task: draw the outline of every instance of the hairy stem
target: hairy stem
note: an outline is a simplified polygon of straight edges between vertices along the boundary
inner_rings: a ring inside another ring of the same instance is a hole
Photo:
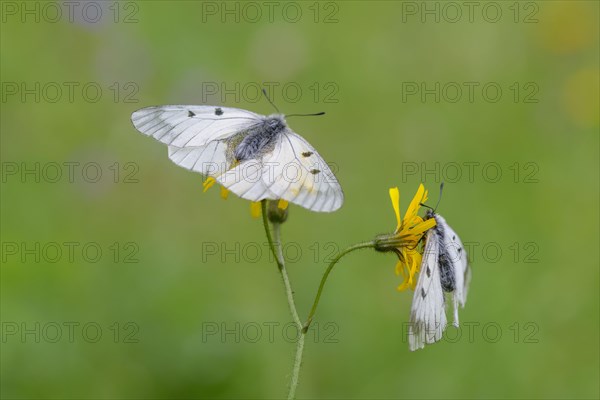
[[[263,223],[269,244],[272,252],[275,259],[284,284],[288,305],[299,334],[296,347],[296,352],[290,381],[290,385],[287,399],[294,399],[299,379],[300,367],[301,367],[304,345],[305,333],[302,328],[302,323],[300,319],[296,308],[292,289],[287,272],[283,255],[280,234],[280,230],[281,224],[277,223],[273,223],[273,234],[271,234],[267,213],[267,200],[262,200],[262,213]]]
[[[306,321],[301,331],[305,334],[308,330],[315,314],[323,291],[324,286],[333,268],[338,262],[341,258],[353,251],[360,249],[367,248],[371,248],[375,246],[375,242],[371,241],[370,242],[366,242],[355,244],[347,248],[337,255],[332,261],[329,265],[324,274],[321,280],[314,302]]]

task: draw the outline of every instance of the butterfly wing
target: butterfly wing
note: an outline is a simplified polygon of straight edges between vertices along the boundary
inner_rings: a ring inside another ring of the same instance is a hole
[[[340,208],[343,203],[344,197],[343,192],[337,180],[328,165],[318,153],[305,139],[288,129],[280,135],[272,150],[264,154],[260,159],[244,161],[238,165],[217,178],[217,181],[240,197],[253,201],[259,201],[265,199],[282,199],[313,211],[331,212]]]
[[[164,106],[147,107],[133,112],[131,119],[136,129],[145,135],[152,137],[165,144],[180,147],[187,147],[202,146],[213,140],[222,140],[261,121],[263,117],[249,111],[233,108],[209,106],[168,105]]]
[[[435,229],[430,229],[426,235],[426,243],[420,268],[419,275],[412,302],[409,330],[409,348],[412,351],[422,348],[427,344],[434,343],[440,340],[447,324],[444,303],[445,301],[440,278],[439,259],[440,248],[442,239]]]
[[[253,201],[259,201],[265,199],[283,199],[314,211],[330,212],[339,209],[343,202],[343,191],[329,167],[312,146],[301,137],[288,129],[280,135],[274,146],[256,159],[245,160],[238,164],[232,156],[234,148],[240,142],[234,138],[238,134],[242,134],[263,121],[264,117],[246,110],[225,107],[203,106],[172,105],[145,108],[132,113],[132,121],[137,130],[169,146],[169,158],[179,166],[216,178],[219,183],[240,197]]]
[[[274,174],[263,176],[263,180],[275,196],[314,211],[331,212],[340,208],[343,204],[344,194],[335,176],[326,162],[314,148],[304,138],[288,129],[282,136],[279,148],[271,154],[271,160]]]
[[[436,219],[437,223],[443,226],[444,237],[443,242],[452,266],[454,274],[455,288],[452,295],[453,301],[454,324],[457,328],[459,323],[458,314],[459,305],[464,307],[466,301],[469,281],[471,272],[468,263],[468,257],[462,241],[453,229],[449,226],[444,218],[436,214]]]
[[[136,129],[145,135],[153,138],[169,146],[169,158],[179,166],[210,176],[217,176],[231,167],[233,161],[226,155],[230,144],[227,140],[236,134],[244,131],[261,121],[263,117],[249,111],[233,108],[209,106],[174,105],[147,107],[134,112],[131,119]]]

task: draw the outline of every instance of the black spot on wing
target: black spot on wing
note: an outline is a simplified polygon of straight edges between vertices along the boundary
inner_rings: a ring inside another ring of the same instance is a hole
[[[311,169],[310,172],[311,174],[315,175],[321,172],[320,170],[316,169]]]
[[[196,114],[189,110],[188,111],[188,117],[194,117]]]
[[[306,151],[308,152],[303,152],[301,153],[303,157],[308,157],[312,155],[314,153],[310,151]]]
[[[224,114],[223,110],[219,107],[218,106],[215,110],[215,115],[219,116]]]
[[[428,265],[426,271],[427,277],[430,277],[431,275],[431,271],[429,267]]]
[[[320,201],[323,196],[327,197],[326,196],[335,188],[331,185],[327,185],[326,191],[322,192],[320,184],[316,194],[312,203],[308,204],[307,199],[307,191],[305,185],[305,183],[310,175],[306,174],[301,186],[300,187],[299,193],[294,196],[295,200],[301,192],[304,196],[301,202],[296,202],[296,204],[299,204],[308,209],[319,211],[327,204],[323,203],[322,206],[318,210],[314,208],[316,204]],[[298,154],[292,144],[291,139],[287,134],[282,135],[288,142],[296,160],[303,169],[313,175],[314,175],[322,171],[314,169],[315,173],[300,161],[299,154],[300,154],[304,157],[307,157],[307,153],[313,154],[315,153],[310,151],[304,152]],[[301,136],[295,135],[296,138],[301,142],[306,142]]]
[[[421,288],[421,295],[423,299],[426,297],[426,294],[423,288]]]

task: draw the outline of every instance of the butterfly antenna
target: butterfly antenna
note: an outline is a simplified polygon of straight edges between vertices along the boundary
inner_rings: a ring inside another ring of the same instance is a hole
[[[441,182],[440,186],[440,190],[437,204],[436,205],[434,211],[433,209],[434,213],[437,209],[440,203],[442,196],[443,189],[444,185],[444,182]]]
[[[325,112],[318,112],[320,113],[304,114],[293,114],[285,115],[286,119],[287,117],[304,116],[316,116],[325,115]]]
[[[435,208],[433,208],[425,204],[421,203],[418,203],[422,206],[427,208],[431,210],[435,213],[440,203],[442,196],[443,189],[444,185],[444,183],[443,181],[440,185],[440,191],[437,204],[436,204]]]
[[[263,94],[269,103],[274,107],[278,114],[279,113],[281,112],[279,110],[269,97],[266,91],[267,90],[263,88],[262,91]]]

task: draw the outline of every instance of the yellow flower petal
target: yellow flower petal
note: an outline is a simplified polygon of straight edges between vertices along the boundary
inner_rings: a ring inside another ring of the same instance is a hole
[[[405,215],[405,219],[409,219],[415,216],[420,208],[420,204],[424,196],[425,192],[425,190],[423,184],[420,184],[417,192],[411,202],[407,210]]]
[[[398,286],[397,290],[401,291],[404,290],[409,287],[409,274],[406,266],[404,262],[400,261],[399,261],[396,266],[396,267],[397,276],[399,271],[402,274],[403,280],[402,284]]]
[[[278,202],[278,208],[282,210],[286,210],[288,208],[289,202],[283,199],[280,199]]]
[[[220,194],[221,198],[225,200],[227,199],[229,194],[229,190],[222,186],[221,185],[221,189]]]
[[[261,202],[251,202],[250,207],[251,212],[251,216],[254,218],[259,218],[261,215],[262,214],[261,209],[262,209]]]
[[[426,231],[436,226],[436,220],[433,218],[431,218],[427,220],[422,222],[417,225],[415,225],[411,231],[412,234],[417,235]]]
[[[416,281],[417,280],[413,279],[417,271],[418,263],[417,265],[416,258],[412,257],[411,260],[411,267],[409,271],[409,282],[412,286],[414,281],[415,283]]]
[[[396,265],[395,270],[396,275],[400,275],[402,273],[404,276],[404,270],[403,266],[404,264],[400,261],[398,261]]]
[[[203,192],[205,192],[216,183],[216,180],[212,177],[208,177],[203,183]]]
[[[418,213],[423,202],[427,200],[428,192],[421,183],[416,193],[409,205],[402,219],[399,207],[399,192],[398,188],[390,188],[389,193],[392,204],[398,225],[396,231],[385,238],[390,242],[385,245],[385,239],[383,248],[387,250],[385,246],[390,246],[390,250],[392,250],[398,254],[399,260],[396,265],[395,270],[396,275],[402,275],[402,282],[397,289],[401,291],[410,288],[414,290],[418,281],[417,276],[421,267],[423,247],[420,245],[423,234],[437,225],[434,218],[424,220]]]
[[[401,225],[401,219],[399,203],[399,196],[400,198],[399,190],[396,186],[395,188],[390,188],[389,190],[389,194],[392,204],[396,216],[397,222],[397,226],[396,230],[399,230]]]

